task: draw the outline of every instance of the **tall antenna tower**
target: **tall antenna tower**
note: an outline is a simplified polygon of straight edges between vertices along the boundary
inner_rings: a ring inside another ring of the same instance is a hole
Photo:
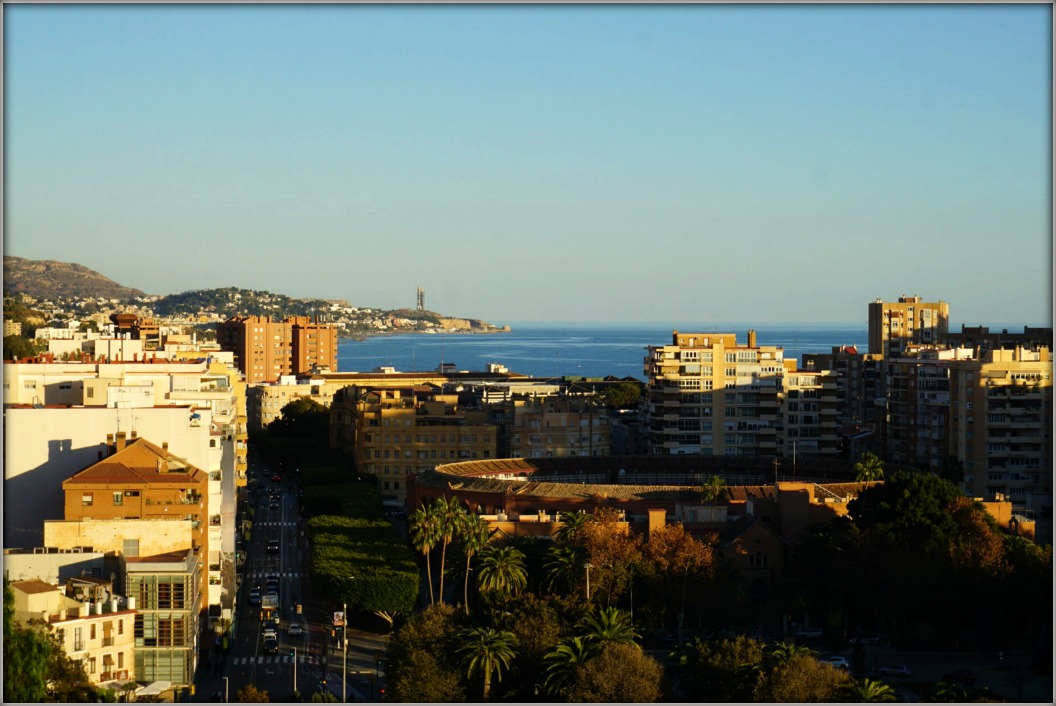
[[[418,286],[417,291],[417,311],[421,312],[425,310],[424,301],[424,289]]]

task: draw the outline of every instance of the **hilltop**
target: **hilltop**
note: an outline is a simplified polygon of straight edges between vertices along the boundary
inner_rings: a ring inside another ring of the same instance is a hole
[[[55,300],[77,298],[98,298],[128,301],[144,296],[143,291],[121,285],[97,272],[79,264],[47,260],[34,260],[4,255],[4,295],[20,293],[39,299]]]

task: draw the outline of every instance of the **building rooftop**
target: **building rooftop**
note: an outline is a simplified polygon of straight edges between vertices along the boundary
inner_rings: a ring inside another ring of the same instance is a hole
[[[183,486],[196,484],[204,478],[204,471],[173,455],[168,451],[142,438],[130,439],[124,448],[68,478],[62,485],[125,483],[123,484],[171,484]]]
[[[17,589],[26,594],[39,594],[53,591],[58,592],[58,587],[38,579],[29,579],[31,580],[17,581],[10,582],[10,586]]]

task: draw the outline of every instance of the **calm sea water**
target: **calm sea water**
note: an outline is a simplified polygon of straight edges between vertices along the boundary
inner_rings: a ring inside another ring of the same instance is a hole
[[[510,323],[512,332],[496,334],[405,334],[373,337],[363,341],[341,339],[338,348],[338,371],[343,372],[369,372],[379,366],[391,366],[402,372],[434,371],[442,362],[455,364],[459,370],[482,371],[488,362],[505,365],[510,371],[540,377],[574,376],[599,377],[610,375],[621,377],[632,376],[644,381],[643,362],[646,346],[671,344],[673,329],[685,332],[736,333],[739,345],[746,343],[749,327],[757,331],[757,344],[783,347],[786,357],[802,362],[802,353],[828,353],[834,345],[855,345],[865,352],[868,333],[864,325],[788,324],[665,324],[661,323],[625,324],[550,324],[534,323]]]

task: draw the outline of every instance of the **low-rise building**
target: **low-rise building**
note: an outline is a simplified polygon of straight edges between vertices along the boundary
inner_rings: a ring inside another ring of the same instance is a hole
[[[133,657],[135,641],[133,627],[138,617],[133,604],[110,593],[111,599],[104,601],[77,600],[63,593],[57,586],[36,579],[25,581],[15,581],[10,584],[15,601],[15,620],[22,623],[37,622],[55,633],[68,656],[83,663],[90,681],[96,685],[112,681],[133,681],[137,679],[136,664]],[[91,597],[87,592],[83,597],[87,599]]]

